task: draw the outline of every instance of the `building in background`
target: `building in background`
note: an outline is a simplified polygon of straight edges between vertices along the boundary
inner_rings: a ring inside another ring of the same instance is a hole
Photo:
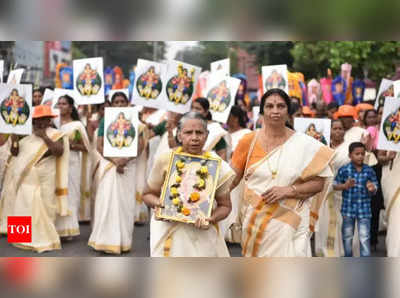
[[[72,60],[71,49],[71,41],[16,41],[14,42],[0,42],[0,59],[5,61],[4,70],[4,76],[7,77],[10,69],[22,68],[26,69],[22,78],[22,82],[26,83],[39,84],[42,86],[53,86],[57,63],[58,64],[63,62],[70,66]]]

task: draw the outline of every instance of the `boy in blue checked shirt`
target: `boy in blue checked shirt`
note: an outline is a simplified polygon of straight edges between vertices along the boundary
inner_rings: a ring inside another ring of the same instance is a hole
[[[355,223],[357,219],[360,244],[360,256],[365,257],[370,256],[370,229],[372,213],[371,212],[371,196],[377,191],[378,185],[376,174],[372,168],[363,163],[366,150],[364,144],[358,142],[350,143],[349,150],[350,163],[340,168],[334,182],[333,186],[334,190],[342,191],[342,202],[341,213],[343,218],[342,231],[342,235],[345,254],[345,257],[352,257],[352,245],[354,234]]]

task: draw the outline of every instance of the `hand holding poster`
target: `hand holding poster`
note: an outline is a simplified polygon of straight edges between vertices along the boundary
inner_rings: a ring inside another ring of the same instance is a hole
[[[380,125],[380,128],[378,140],[378,144],[377,148],[381,150],[387,150],[400,152],[400,100],[396,98],[391,97],[387,97],[385,100],[384,108],[382,116],[382,121]]]
[[[187,113],[190,109],[191,103],[194,93],[198,77],[201,71],[201,68],[196,66],[177,61],[170,61],[168,64],[167,76],[165,81],[166,83],[165,91],[166,89],[166,100],[163,106],[164,109],[178,113]]]
[[[142,59],[138,59],[137,66],[135,70],[135,80],[133,90],[132,99],[132,103],[136,105],[140,105],[148,107],[159,108],[163,106],[163,101],[165,96],[164,89],[166,84],[165,81],[165,77],[167,69],[167,65],[160,63],[155,62]]]
[[[314,138],[319,141],[325,145],[330,145],[331,119],[306,118],[294,118],[294,128],[297,132],[301,132],[306,134]]]
[[[288,92],[288,78],[287,65],[274,65],[270,66],[263,66],[262,69],[262,77],[263,83],[264,93],[270,89],[274,88],[278,88],[284,90],[287,94]]]
[[[11,133],[21,135],[28,135],[32,134],[32,115],[33,111],[32,106],[32,85],[20,85],[0,84],[0,133]]]
[[[207,98],[210,104],[210,111],[214,120],[225,124],[229,116],[231,107],[234,105],[235,97],[238,90],[241,80],[227,76],[222,72],[211,73],[208,81],[208,85]]]
[[[220,71],[226,76],[230,76],[230,60],[228,57],[227,59],[219,60],[211,63],[210,65],[211,73],[219,72]]]
[[[73,60],[73,72],[75,91],[76,96],[74,98],[76,102],[80,105],[97,104],[104,102],[104,90],[103,67],[103,58],[90,58],[86,59]]]
[[[139,133],[138,128],[139,128],[138,111],[133,107],[127,108],[105,108],[104,135],[104,156],[111,157],[133,157],[137,156],[138,142]]]

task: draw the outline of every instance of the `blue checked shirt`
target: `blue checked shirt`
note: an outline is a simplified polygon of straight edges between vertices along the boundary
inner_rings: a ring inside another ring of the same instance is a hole
[[[360,173],[358,172],[351,161],[349,164],[342,166],[339,170],[334,182],[334,184],[344,184],[348,179],[353,178],[356,182],[354,187],[342,191],[342,203],[341,212],[342,216],[357,218],[359,219],[372,217],[371,208],[371,194],[366,187],[367,181],[371,181],[375,185],[376,191],[378,188],[378,183],[376,175],[372,168],[364,164]]]

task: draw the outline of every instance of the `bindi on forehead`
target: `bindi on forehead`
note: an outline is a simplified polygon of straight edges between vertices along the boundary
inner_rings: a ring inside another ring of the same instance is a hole
[[[274,104],[285,103],[284,99],[278,95],[273,95],[269,96],[266,100],[266,103],[270,104]]]

